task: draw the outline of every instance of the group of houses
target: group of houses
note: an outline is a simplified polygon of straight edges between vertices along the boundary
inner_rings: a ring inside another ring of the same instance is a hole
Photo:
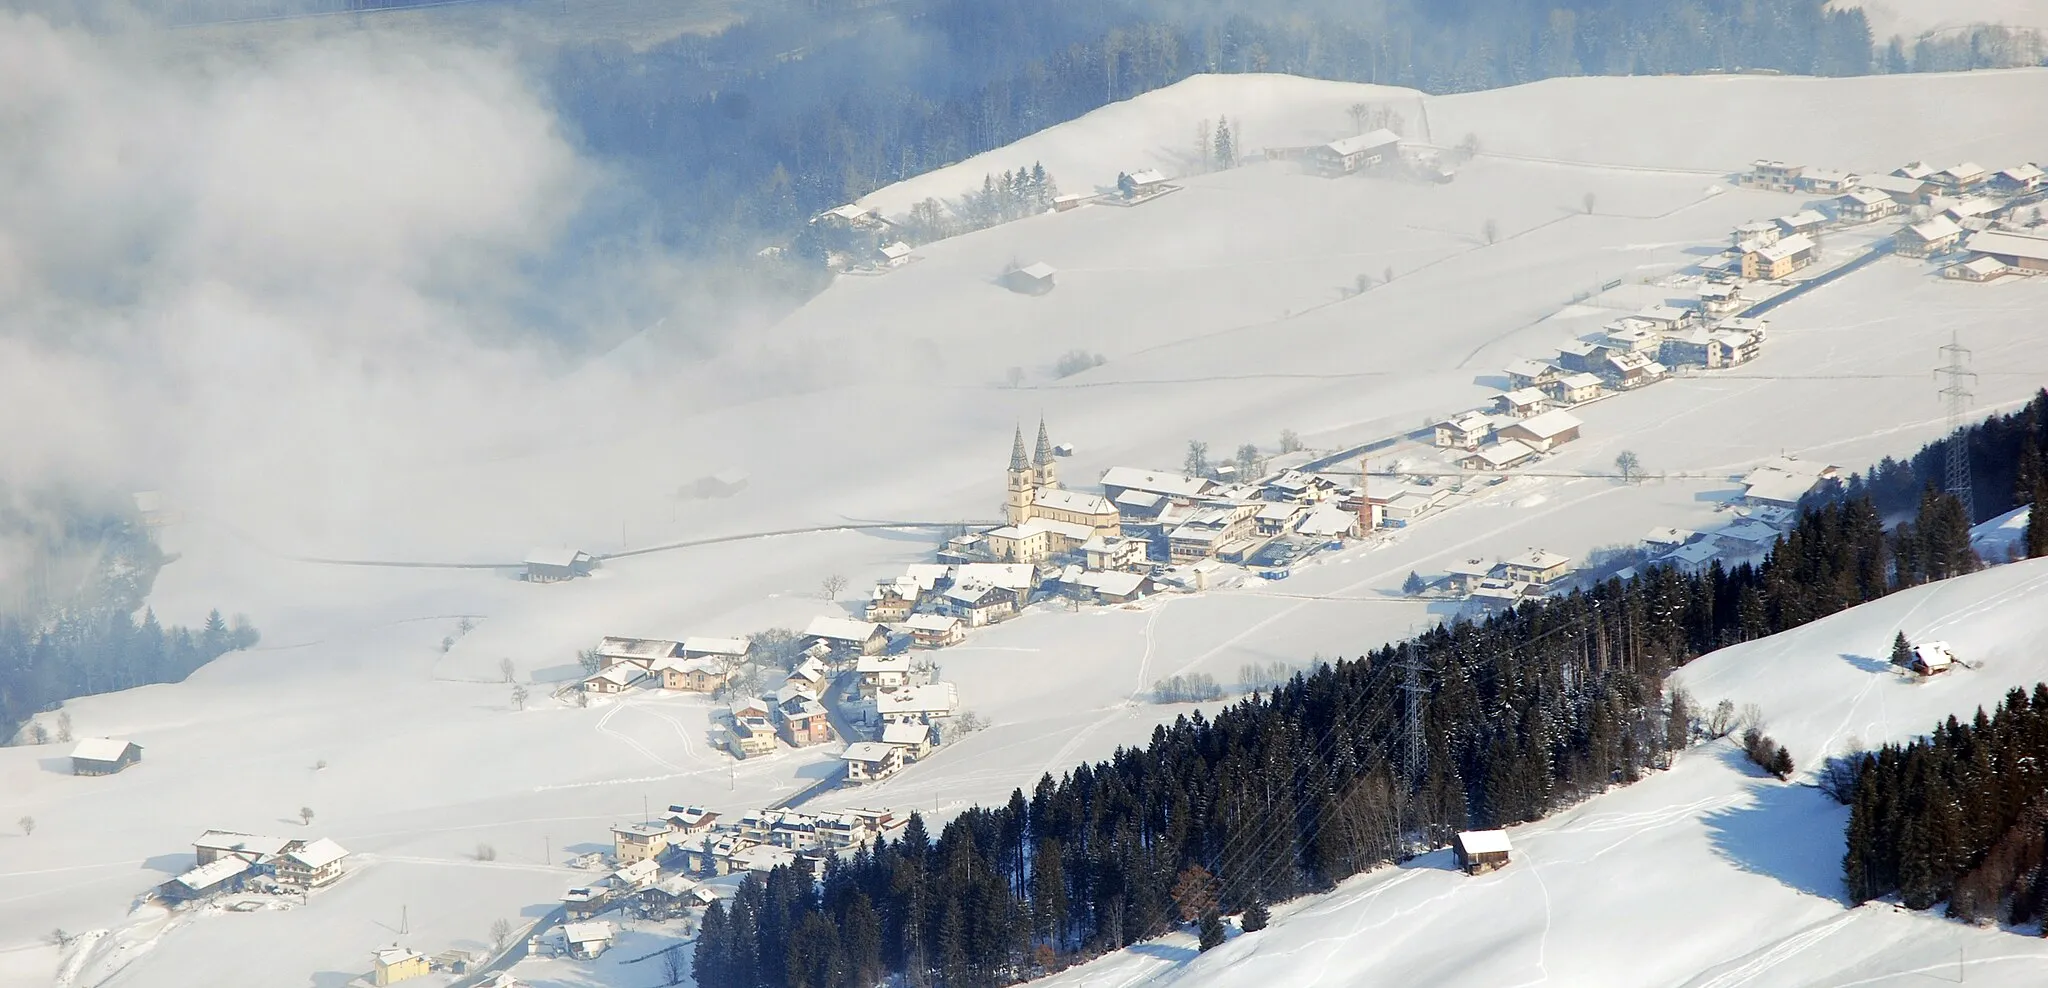
[[[1823,462],[1803,460],[1793,456],[1777,456],[1765,462],[1741,477],[1742,493],[1729,504],[1730,519],[1704,532],[1665,526],[1651,531],[1641,541],[1650,562],[1690,574],[1704,573],[1716,563],[1725,566],[1760,560],[1797,519],[1798,506],[1807,496],[1840,477],[1840,468]],[[1632,575],[1634,570],[1625,570],[1622,575]]]
[[[561,900],[568,919],[585,921],[616,909],[659,920],[708,905],[716,896],[703,882],[716,877],[754,872],[762,874],[803,858],[821,867],[825,858],[870,846],[883,836],[895,834],[907,822],[888,810],[860,808],[813,815],[789,809],[767,809],[748,812],[728,821],[715,811],[693,805],[672,805],[656,819],[613,827],[612,871],[603,878],[567,891]]]
[[[828,266],[841,271],[880,271],[900,266],[912,259],[912,250],[895,225],[877,210],[850,203],[817,213],[809,222],[809,232],[825,253]]]
[[[210,829],[194,840],[195,866],[157,887],[155,894],[166,902],[179,903],[206,899],[222,893],[240,891],[252,883],[265,880],[274,885],[302,891],[323,887],[341,879],[349,852],[330,838],[286,838]]]
[[[2037,164],[2027,163],[1994,171],[1969,161],[1941,168],[1915,161],[1883,175],[1860,175],[1759,159],[1742,178],[1749,186],[1829,197],[1816,205],[1833,212],[1832,222],[1844,225],[1864,224],[1904,214],[1909,220],[1892,241],[1895,252],[1904,256],[1944,260],[1943,277],[1974,282],[2048,271],[2048,235],[2042,234],[2038,209],[2032,216],[2032,225],[2021,225],[2020,207],[2048,193],[2048,175]],[[1789,231],[1781,220],[1771,224],[1747,224],[1736,232],[1736,248],[1720,262],[1720,269],[1739,268],[1745,278],[1779,278],[1814,261],[1811,237],[1820,229]],[[1794,216],[1824,216],[1817,209],[1806,209]]]
[[[1572,571],[1572,557],[1531,546],[1527,551],[1511,557],[1489,561],[1482,557],[1471,558],[1451,564],[1443,583],[1444,590],[1453,595],[1466,598],[1474,608],[1483,613],[1509,609],[1523,601],[1543,596],[1558,586]]]
[[[595,650],[599,668],[580,681],[580,688],[591,694],[617,694],[642,687],[681,692],[712,693],[725,686],[739,663],[747,656],[751,646],[746,639],[714,637],[691,637],[679,640],[604,637]]]

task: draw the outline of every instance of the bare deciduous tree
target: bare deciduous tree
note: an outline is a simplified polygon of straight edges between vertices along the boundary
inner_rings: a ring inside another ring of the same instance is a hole
[[[1299,451],[1304,447],[1298,433],[1291,429],[1283,429],[1280,435],[1278,444],[1282,453],[1289,453]]]
[[[826,577],[821,584],[821,595],[827,600],[835,600],[845,589],[847,585],[847,578],[840,574],[835,573]]]
[[[36,821],[32,816],[24,815],[17,822],[22,831],[25,836],[32,836],[36,825]]]
[[[1629,450],[1625,450],[1618,454],[1614,462],[1617,470],[1625,484],[1633,482],[1640,477],[1640,461],[1636,454]]]
[[[516,709],[523,710],[524,703],[530,698],[529,691],[522,685],[515,684],[511,692],[511,698],[515,705]]]
[[[73,740],[73,726],[71,717],[68,711],[60,711],[57,718],[56,742],[67,743]]]
[[[500,918],[493,921],[490,929],[490,933],[494,947],[501,949],[510,936],[512,927],[508,920]]]
[[[475,859],[484,862],[495,861],[496,857],[495,847],[487,843],[480,843],[476,846],[475,853]]]
[[[500,661],[498,666],[503,682],[509,683],[513,682],[515,673],[515,666],[512,660],[508,657],[503,657]]]
[[[302,806],[299,810],[298,813],[302,821],[302,825],[309,826],[311,821],[315,815],[314,811],[309,807]]]

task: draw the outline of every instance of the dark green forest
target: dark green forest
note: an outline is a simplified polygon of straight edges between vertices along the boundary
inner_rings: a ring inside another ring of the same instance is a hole
[[[24,732],[27,741],[66,740],[40,722],[23,732],[24,722],[70,698],[180,680],[223,653],[255,644],[256,630],[238,616],[231,624],[216,609],[201,628],[163,627],[144,605],[158,572],[168,561],[132,512],[89,509],[75,496],[48,492],[10,497],[0,488],[0,555],[9,565],[0,572],[0,743]]]
[[[1462,621],[1305,672],[1266,695],[1252,694],[1207,719],[1198,713],[1156,729],[1149,743],[1041,780],[1002,806],[969,808],[933,837],[915,817],[900,840],[827,862],[819,875],[802,864],[745,881],[733,901],[711,906],[695,953],[699,983],[709,988],[853,988],[887,973],[946,988],[1008,984],[1196,922],[1213,929],[1216,913],[1253,912],[1447,841],[1455,830],[1521,823],[1660,767],[1702,732],[1726,731],[1726,710],[1707,715],[1663,685],[1669,671],[1714,649],[1776,633],[1919,583],[1975,570],[1964,513],[1953,497],[1922,487],[1911,515],[1888,531],[1863,475],[1808,507],[1763,563],[1688,575],[1666,566],[1516,608],[1478,623]],[[2025,463],[2044,449],[2045,392],[2021,412],[1966,429],[1963,438],[1990,465]],[[1424,688],[1412,710],[1405,684]]]

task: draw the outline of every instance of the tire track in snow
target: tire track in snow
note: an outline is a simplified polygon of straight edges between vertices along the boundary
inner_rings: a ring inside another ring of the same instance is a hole
[[[683,771],[684,767],[670,762],[642,744],[623,733],[611,729],[608,725],[618,714],[628,708],[628,704],[621,702],[612,705],[594,726],[599,733],[606,735],[624,744],[665,768],[675,771]]]
[[[1855,918],[1856,913],[1845,910],[1841,915],[1810,927],[1752,954],[1736,968],[1722,973],[1709,980],[1687,982],[1685,988],[1734,988],[1747,983],[1825,939]]]

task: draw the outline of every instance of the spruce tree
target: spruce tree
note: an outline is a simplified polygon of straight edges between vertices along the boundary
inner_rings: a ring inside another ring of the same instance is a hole
[[[2041,507],[2048,504],[2048,472],[2044,472],[2035,479],[2023,541],[2025,554],[2029,558],[2048,556],[2048,510]]]
[[[1199,950],[1205,952],[1224,943],[1226,936],[1224,924],[1219,913],[1212,909],[1203,914],[1200,921],[1199,936]]]
[[[1890,663],[1896,666],[1906,667],[1911,665],[1914,657],[1913,648],[1901,629],[1896,635],[1890,654]]]
[[[1244,911],[1242,921],[1242,930],[1247,933],[1256,932],[1264,929],[1270,921],[1270,911],[1261,898],[1254,898]]]

